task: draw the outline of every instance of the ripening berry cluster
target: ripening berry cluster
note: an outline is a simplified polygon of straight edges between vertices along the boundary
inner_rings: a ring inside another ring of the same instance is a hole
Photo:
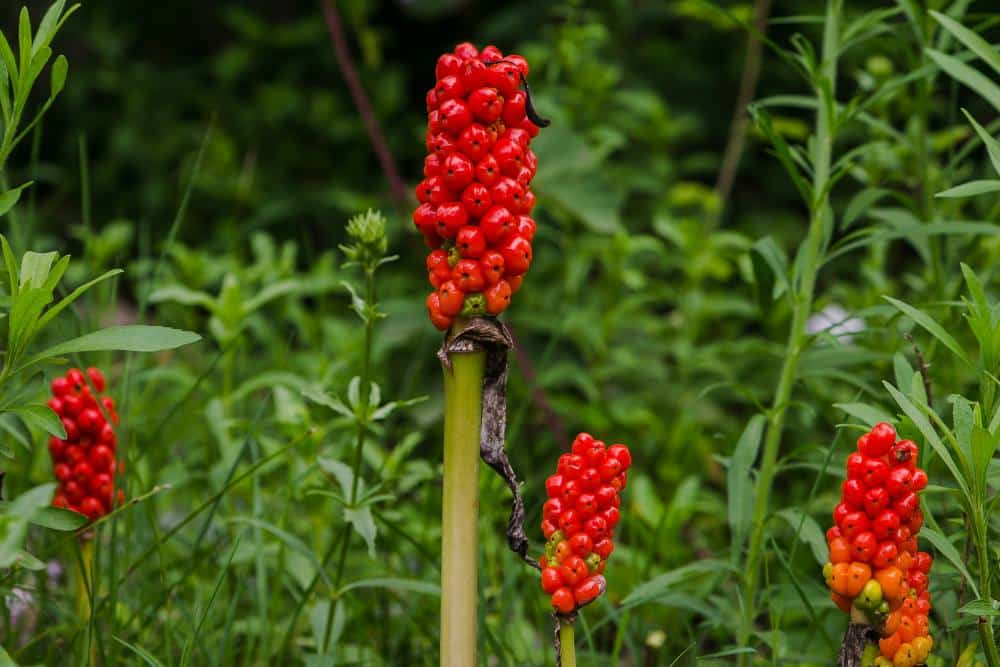
[[[536,225],[530,215],[536,199],[529,186],[535,174],[537,160],[529,145],[539,128],[526,116],[527,94],[519,88],[528,71],[528,63],[519,55],[504,56],[494,45],[479,51],[471,43],[463,43],[437,60],[435,86],[427,94],[428,128],[424,178],[415,189],[419,205],[412,218],[432,250],[427,259],[428,278],[435,289],[426,300],[430,319],[438,329],[447,330],[456,316],[497,315],[506,309],[529,268]]]
[[[111,511],[114,498],[114,476],[116,464],[116,435],[113,427],[105,419],[105,412],[117,425],[118,417],[114,400],[108,396],[101,396],[105,387],[105,378],[98,368],[87,368],[87,375],[99,395],[93,394],[81,370],[73,368],[65,376],[56,378],[51,382],[52,397],[48,402],[49,407],[60,417],[67,435],[65,440],[52,436],[49,440],[49,447],[59,488],[53,500],[53,505],[73,510],[95,520]],[[123,501],[123,492],[118,490],[118,503]]]
[[[546,539],[545,556],[540,559],[542,589],[551,596],[552,607],[559,613],[567,614],[592,601],[604,592],[607,584],[603,575],[607,560],[614,548],[613,531],[620,518],[620,493],[626,485],[628,469],[631,463],[631,455],[626,445],[614,444],[609,447],[589,434],[581,432],[573,442],[572,453],[560,456],[556,473],[546,479],[547,500],[543,509],[542,531]]]
[[[896,430],[888,423],[880,423],[858,439],[857,448],[847,459],[847,477],[842,487],[842,499],[833,512],[834,525],[827,533],[831,561],[823,569],[833,600],[841,609],[883,630],[877,667],[908,667],[925,663],[933,644],[929,631],[928,615],[931,607],[928,589],[928,576],[932,561],[931,554],[918,550],[917,535],[923,523],[918,494],[928,485],[926,472],[917,467],[918,447],[912,440],[897,440]]]

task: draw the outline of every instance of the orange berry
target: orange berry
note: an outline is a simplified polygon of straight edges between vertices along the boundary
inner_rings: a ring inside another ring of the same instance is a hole
[[[860,594],[871,577],[871,570],[869,566],[863,563],[850,563],[848,573],[848,595],[853,598]]]
[[[831,541],[829,546],[830,552],[830,562],[835,564],[840,563],[849,563],[852,559],[850,542],[845,537],[840,537]]]
[[[901,586],[903,579],[903,575],[901,570],[897,567],[888,567],[880,570],[875,573],[875,577],[882,588],[883,596],[886,600],[893,600],[900,598]]]

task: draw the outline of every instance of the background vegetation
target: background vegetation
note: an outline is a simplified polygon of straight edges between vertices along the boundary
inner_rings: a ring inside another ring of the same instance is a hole
[[[538,224],[534,267],[507,318],[519,344],[511,372],[508,449],[524,479],[531,537],[536,539],[545,475],[579,429],[630,444],[635,458],[606,598],[586,610],[578,634],[582,664],[727,664],[736,659],[799,665],[830,665],[846,620],[828,599],[819,569],[845,458],[862,423],[886,416],[922,444],[933,483],[925,501],[936,559],[932,583],[937,665],[982,659],[974,614],[990,614],[988,586],[1000,570],[994,496],[1000,486],[995,399],[1000,198],[988,183],[936,198],[955,185],[997,177],[1000,106],[997,18],[987,1],[710,3],[704,0],[470,3],[453,0],[337,1],[347,48],[405,188],[404,197],[379,160],[349,92],[320,3],[255,1],[89,2],[70,18],[52,47],[71,63],[63,93],[5,167],[6,185],[33,182],[0,225],[17,253],[54,250],[74,256],[64,282],[73,287],[118,266],[125,272],[95,287],[44,334],[56,341],[113,322],[152,322],[202,333],[198,344],[147,358],[96,352],[81,359],[106,368],[123,417],[127,494],[146,499],[100,527],[94,619],[81,627],[73,607],[74,539],[33,527],[26,544],[48,569],[13,568],[0,576],[2,645],[18,664],[54,664],[67,655],[115,664],[436,664],[442,406],[437,333],[426,320],[422,242],[408,221],[424,155],[424,96],[437,54],[466,39],[520,52],[529,59],[536,106],[554,122],[536,141]],[[480,651],[489,665],[552,664],[548,611],[534,574],[505,549],[507,489],[483,471]],[[347,218],[370,208],[384,211],[391,262],[377,272],[371,336],[345,283],[364,296],[364,274],[346,263]],[[6,500],[51,479],[44,432],[3,440]],[[967,471],[948,468],[933,439],[954,456],[978,442]],[[965,522],[976,506],[989,538],[981,552]],[[746,46],[754,14],[768,34],[758,57]],[[16,36],[18,6],[0,8],[3,33]],[[351,463],[359,439],[365,447],[357,486]],[[380,397],[361,398],[368,380],[380,386]],[[35,23],[49,3],[28,2]],[[979,593],[987,605],[958,612]]]

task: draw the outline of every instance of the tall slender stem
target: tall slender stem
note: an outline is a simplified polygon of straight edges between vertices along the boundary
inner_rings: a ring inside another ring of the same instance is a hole
[[[76,594],[77,612],[81,623],[88,623],[91,615],[91,594],[94,589],[93,582],[93,542],[89,540],[83,540],[80,545],[80,553],[79,568],[76,578]]]
[[[988,544],[988,519],[982,514],[982,504],[976,512],[975,521],[976,543],[979,560],[980,588],[980,594],[983,600],[992,600],[991,583],[992,571],[990,565],[990,554]],[[1000,667],[1000,650],[997,646],[993,630],[991,617],[987,616],[978,618],[978,626],[980,637],[987,663],[989,667]]]
[[[454,353],[450,356],[452,369],[444,369],[445,410],[444,431],[444,484],[443,493],[440,663],[442,667],[476,665],[478,537],[477,533],[479,458],[483,383],[485,368],[485,351],[465,353]]]
[[[829,197],[828,193],[834,138],[834,120],[831,116],[835,98],[841,0],[829,0],[824,33],[820,79],[815,91],[817,100],[816,133],[813,160],[813,201],[810,207],[810,223],[800,264],[799,284],[793,287],[793,313],[782,367],[770,412],[770,416],[756,488],[752,526],[744,575],[743,615],[738,639],[740,647],[748,645],[756,613],[755,605],[771,490],[777,471],[777,459],[785,422],[786,413],[796,381],[801,356],[807,340],[806,324],[813,307],[816,279],[820,266]],[[751,654],[741,654],[739,664],[744,667],[751,663]],[[829,105],[822,88],[828,85]]]
[[[574,623],[564,622],[560,626],[560,667],[576,667],[575,640]]]
[[[352,463],[352,484],[348,504],[352,507],[357,500],[359,488],[365,436],[368,426],[368,409],[370,402],[371,380],[371,360],[373,345],[375,317],[373,313],[369,313],[365,319],[364,345],[360,378],[360,400],[361,404],[360,415],[357,419],[357,433]],[[334,579],[334,590],[339,589],[343,575],[352,535],[352,527],[350,523],[346,523],[343,528],[343,533],[340,538],[341,549],[339,554],[336,572]],[[366,303],[375,304],[375,284],[374,277],[375,267],[370,267],[365,269],[366,289]],[[328,609],[323,639],[323,650],[328,649],[328,643],[333,624],[336,601],[332,600]]]

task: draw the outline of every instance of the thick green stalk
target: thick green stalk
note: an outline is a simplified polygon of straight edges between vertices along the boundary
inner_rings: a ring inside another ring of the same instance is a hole
[[[820,267],[824,230],[824,217],[827,213],[829,184],[834,138],[834,120],[830,114],[834,105],[827,106],[821,89],[817,86],[816,142],[813,163],[812,203],[810,221],[800,268],[800,283],[793,287],[793,313],[782,367],[772,405],[755,492],[754,510],[744,578],[743,613],[738,639],[741,647],[748,646],[756,613],[756,597],[765,537],[771,489],[777,472],[777,460],[785,422],[786,413],[797,377],[801,356],[807,340],[806,324],[813,307],[816,279]],[[821,76],[828,83],[831,97],[835,100],[836,64],[838,49],[841,0],[831,0],[828,7],[823,43],[823,61],[821,65]],[[750,665],[753,654],[741,654],[739,664],[744,667]]]
[[[574,628],[574,623],[563,622],[560,626],[560,667],[576,667],[576,662]]]
[[[478,537],[477,533],[479,457],[485,352],[454,353],[450,356],[452,369],[444,369],[445,410],[444,427],[444,479],[443,498],[440,663],[443,667],[476,665]]]

